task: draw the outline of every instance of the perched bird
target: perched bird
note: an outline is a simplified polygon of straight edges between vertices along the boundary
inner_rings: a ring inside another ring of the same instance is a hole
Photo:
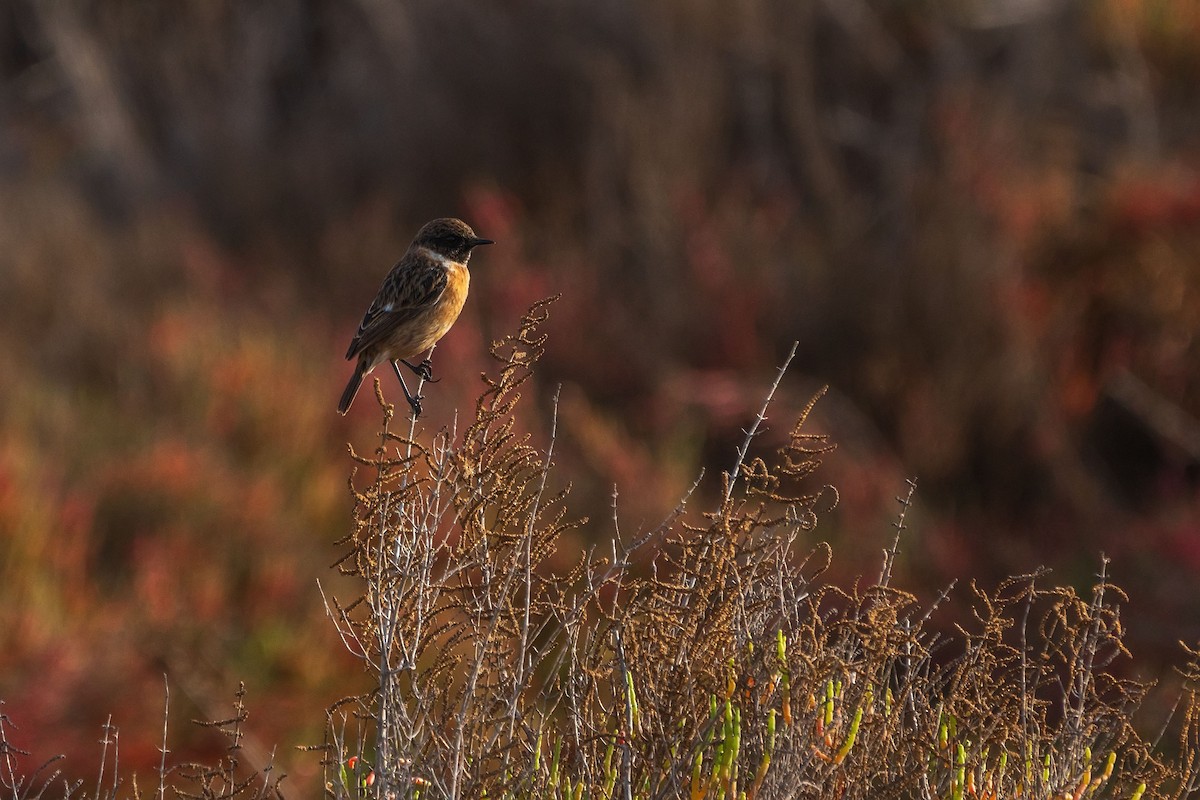
[[[422,227],[402,258],[393,267],[363,318],[346,354],[347,360],[358,358],[355,370],[343,394],[337,410],[343,415],[347,412],[365,376],[384,361],[391,364],[416,418],[421,412],[420,397],[410,392],[397,365],[403,363],[423,380],[432,381],[431,363],[427,357],[416,366],[407,360],[427,351],[450,329],[463,308],[469,285],[468,261],[473,248],[494,242],[477,236],[465,222],[450,217],[431,221]]]

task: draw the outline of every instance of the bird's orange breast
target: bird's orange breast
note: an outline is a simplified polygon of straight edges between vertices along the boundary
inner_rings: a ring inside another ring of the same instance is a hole
[[[457,319],[463,309],[468,292],[470,279],[469,272],[465,266],[456,262],[449,262],[448,267],[447,286],[435,306],[430,310],[429,331],[429,341],[417,349],[423,351],[429,348],[447,332]]]
[[[385,360],[410,359],[428,350],[447,333],[459,316],[465,303],[469,287],[469,272],[465,266],[456,262],[447,262],[447,285],[438,300],[424,311],[396,329],[379,348],[373,348],[372,366]]]

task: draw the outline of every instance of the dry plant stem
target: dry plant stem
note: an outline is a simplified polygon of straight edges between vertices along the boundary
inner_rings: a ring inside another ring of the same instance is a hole
[[[109,746],[113,746],[113,774],[112,778],[113,784],[110,796],[115,797],[117,788],[119,784],[119,753],[118,744],[119,732],[116,727],[112,725],[112,717],[110,713],[102,729],[104,733],[101,741],[102,749],[95,797],[98,799],[104,797],[104,790],[103,786],[105,768],[107,763]]]
[[[0,711],[0,759],[2,759],[4,775],[4,786],[12,790],[14,798],[19,796],[18,779],[14,762],[14,755],[22,753],[9,744],[6,728],[11,722],[7,715]],[[0,701],[0,708],[3,708],[3,701]]]
[[[621,754],[621,787],[624,800],[632,800],[632,762],[631,741],[635,735],[633,706],[634,700],[627,687],[622,693],[624,699],[623,708],[623,729],[618,741]],[[628,687],[632,682],[623,645],[621,629],[619,627],[613,631],[621,686]]]
[[[512,677],[512,689],[508,712],[508,735],[512,735],[516,720],[516,705],[527,680],[526,659],[529,637],[532,577],[532,565],[531,544],[556,440],[559,391],[555,392],[549,445],[541,466],[539,483],[529,512],[522,543],[522,557],[517,563],[511,564],[499,593],[499,597],[507,597],[519,573],[522,580],[523,599],[518,608],[523,617],[519,627],[520,643],[516,650],[517,664]],[[477,682],[484,665],[484,660],[503,616],[497,612],[492,617],[486,634],[478,644],[460,709],[459,720],[466,719],[469,704],[475,700]],[[460,723],[456,728],[455,757],[450,796],[457,797],[464,753],[463,740],[466,726]]]
[[[1088,627],[1088,632],[1081,655],[1082,667],[1074,670],[1072,690],[1069,696],[1074,702],[1073,708],[1066,709],[1076,731],[1081,731],[1086,703],[1094,678],[1095,659],[1101,646],[1101,627],[1105,605],[1104,598],[1107,585],[1107,575],[1108,559],[1102,555],[1100,572],[1097,576],[1098,582],[1095,587],[1090,610],[1091,621]]]
[[[766,412],[785,374],[796,354],[799,342],[795,341],[782,365],[778,369],[777,374],[757,415],[738,450],[736,460],[728,476],[724,497],[725,502],[729,501],[739,476],[752,440],[756,437],[759,428],[766,420]]]
[[[1032,741],[1032,698],[1029,693],[1030,668],[1029,657],[1028,625],[1033,603],[1033,597],[1036,591],[1036,581],[1040,574],[1028,577],[1030,590],[1023,605],[1021,620],[1019,626],[1020,655],[1019,660],[1019,681],[1021,702],[1019,722],[1023,743]]]
[[[539,483],[529,514],[524,538],[522,559],[524,571],[523,582],[524,597],[522,623],[520,627],[520,643],[517,653],[525,653],[529,644],[530,622],[530,612],[532,601],[532,555],[531,548],[534,535],[534,530],[540,510],[540,505],[545,492],[547,478],[551,466],[557,435],[558,416],[561,391],[561,384],[556,388],[552,403],[552,414],[549,441],[540,473]],[[525,658],[519,658],[517,671],[513,679],[513,688],[512,701],[509,707],[509,726],[508,735],[512,736],[516,720],[516,702],[519,697],[519,688],[525,684],[527,664]]]
[[[392,659],[399,624],[398,611],[393,602],[393,595],[385,590],[390,572],[404,563],[402,537],[396,535],[392,542],[390,557],[377,560],[377,573],[369,583],[371,590],[370,605],[374,612],[375,627],[380,637],[378,660],[379,700],[377,704],[377,759],[381,766],[398,763],[392,746],[402,734],[398,726],[407,721],[395,719],[392,712],[403,708],[403,703],[392,703],[397,670],[412,667],[416,642],[422,634],[418,626],[411,648],[400,644],[404,655],[401,665],[393,664]],[[378,532],[378,553],[388,553],[389,517],[392,512],[389,502],[384,502],[380,509]],[[391,438],[388,430],[396,407],[385,405],[385,420],[377,453],[381,461],[386,458]],[[408,418],[408,436],[404,446],[403,460],[413,459],[413,444],[416,434],[417,416],[410,403]],[[381,797],[385,796],[400,777],[387,769],[382,769],[379,775]],[[419,397],[425,380],[418,372],[415,396]],[[406,472],[401,478],[400,495],[408,486],[408,476]],[[396,512],[402,517],[412,512],[402,508]],[[381,388],[376,378],[376,394],[381,398]],[[418,608],[417,620],[425,619]],[[381,481],[383,476],[379,473],[376,480]],[[422,529],[414,524],[413,531]],[[433,548],[422,548],[427,553]],[[403,381],[397,369],[397,377]]]
[[[30,776],[17,773],[16,756],[30,756],[29,752],[16,747],[9,741],[7,728],[16,726],[6,714],[0,711],[0,758],[3,764],[3,769],[0,775],[0,787],[8,789],[14,800],[37,800],[43,796],[46,791],[63,773],[57,768],[43,780],[40,776],[55,763],[65,760],[63,755],[53,756],[37,767]],[[64,796],[69,797],[84,783],[81,779],[72,784],[64,784]],[[0,700],[0,708],[4,701]]]
[[[896,500],[902,505],[897,521],[893,524],[896,529],[896,533],[891,547],[884,551],[883,565],[878,582],[878,586],[885,587],[889,585],[895,560],[899,550],[900,539],[905,528],[906,515],[912,504],[917,482],[915,478],[910,478],[906,480],[908,487],[907,494],[902,498],[897,496]]]
[[[166,784],[166,757],[169,751],[167,744],[170,691],[167,676],[164,672],[163,678],[164,682],[164,703],[162,737],[160,748],[160,755],[158,793],[159,800],[165,800]]]
[[[797,351],[799,342],[796,341],[781,365],[756,417],[747,431],[741,445],[738,449],[735,462],[730,472],[725,474],[724,504],[728,504],[732,497],[734,489],[741,474],[745,459],[752,441],[758,434],[759,427],[767,420],[766,412],[787,370]],[[616,563],[616,545],[614,541],[614,563]],[[682,512],[683,502],[676,510]],[[691,490],[699,483],[699,477]],[[668,522],[664,522],[664,529]]]

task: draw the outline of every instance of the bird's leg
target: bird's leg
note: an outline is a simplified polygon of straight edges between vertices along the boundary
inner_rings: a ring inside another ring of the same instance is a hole
[[[403,376],[398,367],[397,361],[394,360],[390,362],[396,375],[399,380],[406,399],[413,411],[414,419],[419,417],[422,411],[421,400],[421,396],[412,394],[408,389]]]
[[[441,380],[432,378],[432,363],[429,358],[425,358],[419,364],[415,365],[403,359],[399,360],[419,377],[423,380],[432,383]]]

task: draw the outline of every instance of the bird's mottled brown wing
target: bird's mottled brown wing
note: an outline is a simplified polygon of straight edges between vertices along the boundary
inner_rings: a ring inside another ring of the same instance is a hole
[[[370,347],[388,339],[391,333],[437,302],[447,286],[447,271],[441,263],[423,254],[410,254],[396,264],[386,278],[377,296],[367,311],[347,352],[346,359],[351,359]]]

